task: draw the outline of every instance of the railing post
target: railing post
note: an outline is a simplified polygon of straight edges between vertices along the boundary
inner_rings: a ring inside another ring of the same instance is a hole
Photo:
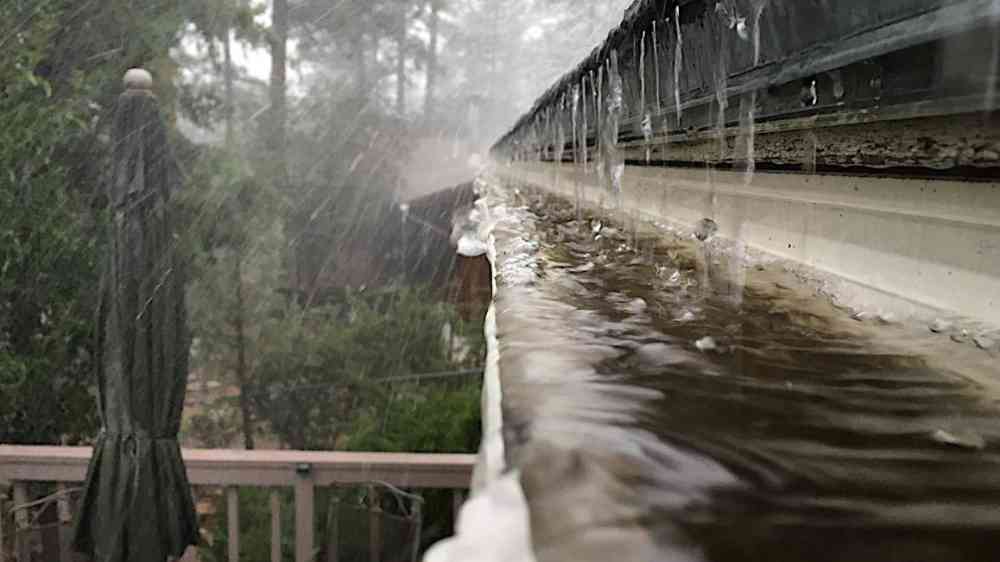
[[[14,557],[20,561],[28,560],[28,543],[24,538],[22,531],[28,528],[28,512],[22,508],[14,512]],[[14,507],[25,505],[28,501],[28,485],[23,482],[14,482]]]
[[[419,554],[421,543],[421,536],[422,530],[421,526],[423,522],[423,517],[422,496],[420,501],[413,502],[413,518],[416,524],[415,527],[415,534],[411,562],[417,562],[419,559]]]
[[[381,525],[383,519],[382,514],[380,494],[372,485],[370,490],[372,505],[369,512],[370,554],[370,558],[371,562],[381,562],[382,558],[382,529]]]
[[[338,558],[339,542],[339,513],[340,501],[336,494],[335,490],[331,490],[331,499],[329,505],[327,536],[327,558],[326,562],[337,562]]]
[[[278,489],[272,488],[270,491],[269,497],[271,518],[271,539],[270,543],[271,549],[271,562],[281,562],[282,556],[281,531],[281,511],[280,494]]]
[[[239,459],[223,451],[188,449],[182,452],[187,457],[188,477],[194,494],[201,486],[211,486],[213,507],[218,507],[221,515],[220,491],[226,496],[228,519],[226,523],[231,539],[228,552],[222,556],[228,561],[239,558],[241,540],[237,484],[271,488],[272,518],[272,562],[285,562],[283,540],[282,503],[289,486],[293,486],[295,494],[295,562],[319,562],[316,557],[322,545],[327,552],[324,562],[335,562],[340,559],[338,527],[340,523],[336,506],[332,517],[324,522],[330,533],[321,544],[316,543],[315,487],[318,482],[335,484],[344,476],[354,483],[370,477],[374,467],[385,470],[388,484],[419,488],[450,488],[466,485],[475,460],[471,455],[450,455],[437,461],[430,455],[359,453],[330,453],[328,458],[319,453],[258,451],[244,451]],[[22,562],[34,543],[16,532],[27,527],[34,510],[18,510],[15,518],[11,515],[13,507],[26,505],[30,501],[29,492],[34,482],[65,483],[60,490],[84,479],[92,449],[84,447],[44,447],[0,445],[0,477],[12,484],[0,506],[0,542],[4,542],[6,559],[0,562]],[[386,530],[382,517],[374,521],[375,544],[380,555],[385,559]],[[59,519],[64,523],[76,500],[76,495],[58,499]],[[198,562],[200,551],[193,546],[182,557],[182,562]],[[58,550],[53,541],[52,550]]]
[[[234,486],[230,486],[225,489],[227,504],[228,542],[228,558],[229,562],[239,562],[240,552],[240,531],[239,508],[239,499],[238,488]]]
[[[13,485],[13,503],[15,507],[24,505],[28,503],[27,483],[22,482],[15,482]],[[29,518],[28,513],[23,510],[14,511],[15,517],[15,532],[27,526]]]
[[[6,562],[4,525],[7,515],[6,510],[7,498],[6,493],[0,493],[0,562]]]
[[[295,524],[296,528],[295,555],[296,562],[311,562],[313,556],[314,534],[314,484],[311,465],[303,463],[296,466],[295,501]]]
[[[72,515],[73,511],[68,494],[68,486],[64,481],[57,483],[57,490],[60,495],[57,500],[57,506],[59,526],[58,532],[60,549],[60,560],[63,562],[73,562],[72,539]]]
[[[14,512],[14,521],[15,557],[21,562],[28,560],[28,545],[26,540],[23,540],[22,531],[28,527],[29,515],[26,510],[21,509]],[[22,506],[28,503],[28,499],[27,484],[23,482],[15,482],[13,485],[13,501],[14,507]]]

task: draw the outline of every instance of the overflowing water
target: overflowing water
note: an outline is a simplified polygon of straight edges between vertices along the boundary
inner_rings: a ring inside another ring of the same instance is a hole
[[[751,199],[774,197],[756,174],[758,162],[776,175],[798,166],[813,175],[829,129],[808,129],[802,136],[804,159],[774,155],[784,139],[776,132],[758,155],[757,129],[778,131],[776,115],[797,116],[798,102],[782,86],[800,87],[804,108],[844,101],[852,78],[835,70],[785,83],[765,83],[763,71],[781,67],[785,39],[792,44],[808,31],[773,25],[789,11],[789,3],[723,0],[707,15],[677,6],[630,30],[635,53],[619,61],[613,40],[581,80],[583,165],[586,176],[587,96],[592,95],[597,183],[604,187],[594,202],[611,207],[604,195],[614,196],[614,213],[582,210],[579,184],[574,205],[519,185],[496,185],[491,207],[497,219],[497,318],[505,399],[507,460],[519,470],[530,520],[533,549],[539,560],[816,561],[994,561],[1000,538],[1000,425],[995,387],[998,370],[977,365],[974,377],[967,368],[969,348],[921,347],[922,340],[884,318],[852,316],[783,265],[761,259],[743,244],[716,239],[721,214],[728,239],[739,241],[765,221],[743,223],[750,207],[738,197],[717,196],[715,171],[705,171],[707,187],[696,196],[690,184],[662,189],[661,210],[672,193],[686,211],[695,196],[705,217],[692,229],[642,226],[638,212],[656,197],[656,188],[636,173],[634,216],[625,217],[620,198],[625,161],[618,146],[621,116],[636,118],[643,141],[629,156],[652,162],[654,136],[678,142],[676,167],[693,167],[714,159],[698,146],[715,127],[720,168],[741,171]],[[638,91],[623,97],[621,71],[637,73]],[[771,228],[778,231],[797,220],[776,209]],[[806,223],[804,242],[821,244],[840,235],[813,237]],[[883,87],[880,75],[868,84],[877,103]],[[664,148],[659,164],[674,166]],[[770,33],[762,50],[762,19]],[[670,169],[656,177],[672,181]]]
[[[694,234],[671,228],[634,237],[606,217],[585,213],[581,221],[571,203],[523,187],[497,190],[491,212],[506,217],[497,228],[497,302],[508,458],[520,468],[538,560],[641,560],[921,562],[993,561],[1000,528],[1000,420],[997,400],[946,366],[953,360],[885,344],[873,334],[880,329],[851,319],[775,264],[732,255],[709,228]],[[743,280],[733,280],[731,262],[748,272]]]

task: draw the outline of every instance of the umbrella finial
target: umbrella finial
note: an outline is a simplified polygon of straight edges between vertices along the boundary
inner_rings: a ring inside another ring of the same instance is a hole
[[[132,68],[127,71],[124,76],[123,81],[126,90],[152,90],[153,84],[153,76],[147,71],[140,68]]]

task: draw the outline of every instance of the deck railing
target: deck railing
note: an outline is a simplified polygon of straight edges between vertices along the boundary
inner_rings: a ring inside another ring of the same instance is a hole
[[[468,488],[475,459],[474,455],[322,452],[275,450],[232,450],[184,449],[183,454],[191,486],[223,487],[226,493],[229,562],[239,562],[239,526],[238,487],[270,487],[271,533],[271,562],[281,562],[281,524],[279,492],[284,488],[294,488],[295,562],[307,562],[315,559],[314,537],[315,487],[360,485],[378,482],[401,488],[423,488],[454,489],[456,499]],[[13,496],[5,501],[0,495],[0,562],[9,562],[3,560],[5,535],[28,525],[26,512],[15,512],[15,529],[5,529],[5,516],[12,507],[26,505],[33,499],[28,496],[28,484],[34,482],[55,483],[60,490],[83,481],[91,454],[90,447],[12,446],[0,445],[0,480],[12,483]],[[72,515],[67,499],[59,498],[59,521],[67,522]],[[61,540],[65,559],[68,555],[67,543]]]

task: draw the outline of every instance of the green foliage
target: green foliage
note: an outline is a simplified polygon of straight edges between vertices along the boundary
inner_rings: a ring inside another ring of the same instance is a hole
[[[231,32],[238,41],[266,46],[268,33],[253,21],[263,5],[232,0],[186,0],[163,2],[53,0],[0,2],[0,47],[0,225],[0,442],[27,443],[85,442],[96,430],[92,377],[94,314],[103,250],[102,182],[108,163],[107,125],[127,67],[143,66],[154,73],[156,93],[169,122],[180,114],[207,130],[219,129],[228,101],[234,101],[240,150],[203,148],[183,163],[189,187],[183,194],[189,225],[182,240],[192,255],[190,314],[195,339],[193,367],[229,384],[243,387],[260,427],[295,448],[441,452],[469,452],[478,445],[479,382],[476,376],[417,382],[385,382],[384,377],[455,370],[479,364],[479,326],[464,327],[450,307],[435,302],[430,290],[389,288],[366,292],[326,286],[343,294],[318,306],[301,306],[281,290],[304,288],[289,281],[289,244],[312,248],[324,268],[336,244],[380,232],[398,203],[396,190],[406,181],[402,163],[411,125],[390,114],[384,81],[395,66],[384,47],[398,36],[401,10],[408,10],[407,58],[419,72],[427,55],[419,29],[427,2],[389,0],[336,2],[297,2],[293,31],[302,60],[321,68],[301,85],[310,93],[290,110],[289,154],[294,186],[281,193],[260,179],[263,133],[252,137],[264,99],[264,84],[238,76],[233,100],[226,99],[219,76],[219,42]],[[269,518],[266,490],[243,489],[241,493],[244,560],[267,559]],[[186,421],[186,430],[213,446],[230,446],[241,422],[236,403]],[[429,525],[448,530],[449,499],[442,494],[426,512]],[[468,356],[459,358],[441,335],[445,324],[467,338]],[[207,53],[186,59],[174,49],[192,37],[208,45]],[[244,353],[247,381],[235,378],[239,349]],[[226,543],[220,537],[210,555],[223,560]],[[292,509],[285,497],[285,529],[290,533]],[[333,268],[354,266],[335,254]],[[288,231],[313,241],[288,240]]]
[[[470,453],[476,451],[481,439],[480,409],[481,393],[481,377],[475,375],[459,379],[455,382],[428,382],[417,385],[408,385],[394,389],[392,399],[382,412],[369,411],[358,421],[353,432],[346,440],[345,449],[359,451],[418,452],[427,453]],[[420,490],[425,500],[422,549],[451,534],[454,528],[451,490]]]
[[[449,307],[434,303],[425,289],[403,289],[373,295],[345,291],[337,302],[307,310],[288,305],[279,316],[267,319],[257,342],[255,365],[255,408],[259,416],[285,444],[302,449],[447,453],[474,452],[480,441],[480,377],[476,375],[388,384],[377,379],[403,374],[453,370],[480,364],[478,326],[463,326]],[[267,489],[240,489],[241,529],[241,560],[268,561],[270,518]],[[450,491],[424,491],[423,547],[449,534],[452,528]],[[220,510],[210,531],[212,546],[201,549],[205,560],[224,560],[227,552],[225,500],[220,496],[215,501]],[[324,537],[329,495],[335,493],[354,502],[358,488],[319,491],[317,498],[317,537]],[[459,359],[449,352],[442,337],[442,325],[451,322],[473,352]],[[286,491],[281,495],[285,557],[291,558],[293,502]],[[344,537],[362,546],[367,537]],[[393,502],[385,500],[384,508],[393,509]],[[220,428],[208,425],[209,435]]]
[[[454,311],[429,299],[425,290],[402,289],[378,295],[346,294],[343,302],[306,310],[293,306],[287,308],[282,316],[266,323],[261,339],[262,349],[255,379],[254,397],[258,413],[284,442],[295,448],[328,450],[337,449],[340,438],[351,434],[359,421],[383,411],[389,395],[384,378],[415,373],[429,373],[449,370],[453,364],[442,336],[443,325],[454,320]]]
[[[382,411],[366,411],[356,424],[353,432],[348,436],[345,446],[346,450],[365,451],[439,453],[467,453],[475,451],[478,447],[481,435],[480,420],[480,376],[472,375],[456,384],[450,383],[442,388],[440,383],[428,383],[418,386],[409,385],[393,389],[391,400]]]
[[[169,117],[175,97],[172,81],[177,68],[169,55],[186,24],[185,10],[205,2],[157,2],[52,0],[44,2],[0,2],[0,21],[4,30],[0,43],[5,55],[0,60],[0,223],[0,442],[32,443],[86,440],[97,429],[92,392],[93,324],[101,249],[101,190],[109,149],[106,133],[111,109],[121,91],[121,76],[128,67],[143,66],[154,72],[157,95]]]
[[[186,202],[193,215],[189,232],[194,242],[192,249],[193,274],[189,292],[189,315],[194,339],[192,367],[200,377],[240,388],[246,385],[256,369],[260,328],[283,303],[275,289],[280,283],[281,266],[279,257],[283,239],[279,222],[273,209],[275,198],[270,190],[248,173],[240,159],[223,151],[205,150],[193,168],[191,182],[205,188],[189,191]],[[221,401],[203,415],[193,417],[185,429],[205,446],[229,447],[242,423],[239,399]]]
[[[84,117],[70,98],[53,96],[53,83],[37,73],[58,25],[59,7],[35,9],[33,25],[11,33],[0,63],[0,163],[0,297],[0,442],[41,443],[78,440],[94,431],[93,402],[88,389],[88,375],[91,368],[91,310],[89,306],[96,283],[96,243],[93,226],[82,219],[81,209],[86,209],[81,193],[71,190],[67,166],[59,159],[65,147],[84,138],[89,133]],[[17,21],[24,11],[7,2],[0,7],[0,21]]]

